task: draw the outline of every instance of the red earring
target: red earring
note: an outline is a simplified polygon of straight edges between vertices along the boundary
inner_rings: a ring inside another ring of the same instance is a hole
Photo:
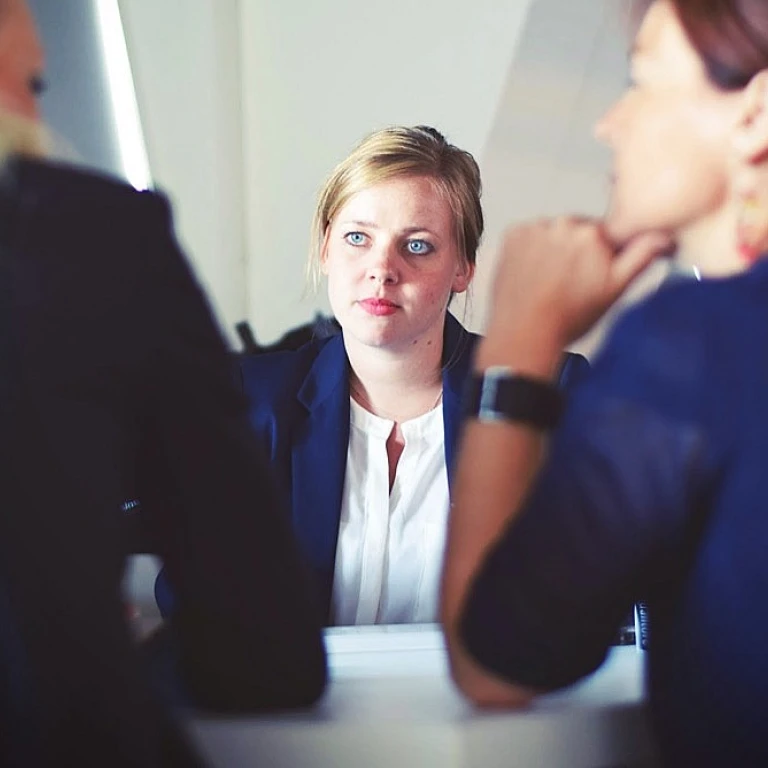
[[[743,198],[737,224],[737,246],[739,254],[746,263],[750,265],[754,263],[760,255],[768,249],[768,210],[762,204],[755,193],[753,193]]]

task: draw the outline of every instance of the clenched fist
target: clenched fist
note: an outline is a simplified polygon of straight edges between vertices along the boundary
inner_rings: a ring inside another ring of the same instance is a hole
[[[619,297],[634,279],[657,257],[668,252],[672,245],[670,238],[663,233],[651,233],[638,236],[619,250],[609,241],[599,220],[569,217],[523,224],[510,229],[503,239],[493,290],[488,336],[518,338],[527,331],[561,348],[566,347],[589,330]]]

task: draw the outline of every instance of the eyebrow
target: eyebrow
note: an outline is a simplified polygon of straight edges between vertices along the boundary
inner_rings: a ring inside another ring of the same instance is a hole
[[[349,225],[358,226],[364,228],[371,228],[376,229],[378,228],[375,223],[363,220],[352,220],[343,222],[342,223]]]
[[[402,230],[402,234],[411,234],[419,232],[427,233],[437,238],[439,236],[429,228],[424,226],[411,226]],[[342,221],[341,224],[362,227],[360,228],[379,229],[378,225],[372,222],[361,220],[351,220],[349,221]]]

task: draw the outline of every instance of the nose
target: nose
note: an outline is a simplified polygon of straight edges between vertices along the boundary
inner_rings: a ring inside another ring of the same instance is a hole
[[[381,243],[370,249],[369,253],[370,259],[367,269],[367,277],[369,281],[382,284],[396,284],[399,279],[399,271],[397,247],[395,243]]]

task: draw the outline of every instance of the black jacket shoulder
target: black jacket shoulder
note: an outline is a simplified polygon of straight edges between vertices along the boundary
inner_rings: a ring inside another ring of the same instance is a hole
[[[24,158],[13,157],[8,160],[0,175],[0,203],[5,223],[22,221],[34,212],[37,226],[41,217],[51,216],[60,221],[81,212],[86,206],[94,229],[108,229],[123,222],[132,222],[135,216],[140,216],[144,222],[156,222],[156,227],[168,230],[170,226],[170,207],[166,198],[162,193],[154,191],[139,191],[119,179],[97,172],[61,163],[45,162]]]

